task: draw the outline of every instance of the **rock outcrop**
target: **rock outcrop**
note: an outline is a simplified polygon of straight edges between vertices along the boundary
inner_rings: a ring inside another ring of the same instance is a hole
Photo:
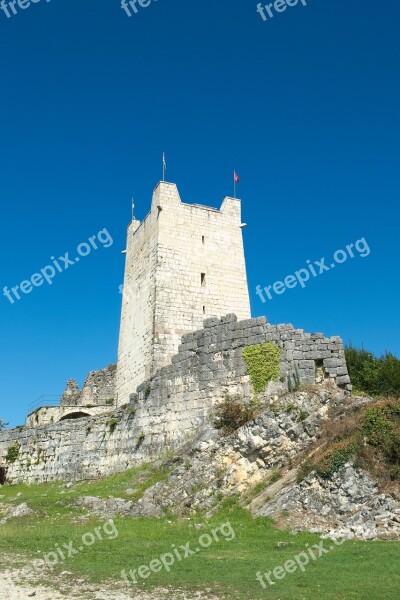
[[[323,479],[313,472],[302,481],[286,488],[272,500],[268,502],[258,511],[258,515],[279,518],[282,512],[288,513],[287,525],[295,529],[310,529],[316,532],[320,532],[331,537],[368,539],[400,539],[400,502],[393,495],[380,493],[377,485],[366,472],[356,468],[350,461],[329,479]]]

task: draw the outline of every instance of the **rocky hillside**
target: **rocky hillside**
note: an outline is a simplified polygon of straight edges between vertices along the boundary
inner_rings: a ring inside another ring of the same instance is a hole
[[[365,397],[352,397],[337,387],[322,387],[289,393],[267,407],[258,410],[250,420],[233,431],[234,425],[220,429],[217,422],[202,429],[194,443],[183,447],[172,457],[153,466],[168,473],[166,477],[147,488],[137,501],[114,498],[104,499],[92,497],[81,498],[80,503],[90,512],[139,516],[159,516],[168,511],[188,516],[198,509],[211,515],[226,498],[235,497],[255,515],[273,517],[283,528],[306,529],[332,536],[365,539],[400,539],[399,450],[400,401],[377,402]]]

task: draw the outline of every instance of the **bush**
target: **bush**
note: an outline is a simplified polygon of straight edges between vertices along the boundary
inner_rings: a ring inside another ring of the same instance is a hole
[[[328,479],[351,459],[354,455],[358,446],[358,441],[355,439],[350,438],[350,439],[337,442],[324,454],[320,458],[315,467],[315,469],[318,475],[323,478]]]
[[[383,395],[384,396],[400,396],[400,360],[390,353],[387,353],[380,357],[376,357],[374,354],[363,349],[358,349],[351,346],[346,348],[345,352],[349,375],[355,390],[366,393],[373,396]]]
[[[340,420],[327,423],[322,437],[326,440],[321,450],[317,451],[312,460],[302,465],[300,473],[300,480],[314,469],[318,475],[324,478],[329,478],[349,460],[353,458],[355,464],[367,470],[381,483],[387,483],[400,480],[400,399],[389,398],[377,401],[372,405],[366,407],[358,413],[344,417]]]
[[[108,422],[108,425],[110,429],[111,433],[113,433],[118,423],[118,419],[116,417],[112,417]]]
[[[20,446],[16,441],[8,450],[6,456],[6,461],[10,463],[13,463],[18,459],[20,450]]]
[[[215,417],[214,426],[218,429],[222,429],[227,433],[231,433],[236,430],[249,421],[253,419],[258,408],[258,404],[254,402],[247,404],[237,398],[225,397],[221,404],[215,409]]]
[[[363,432],[367,443],[377,449],[383,455],[384,459],[390,468],[394,473],[399,469],[400,461],[400,402],[395,400],[384,401],[372,408],[369,408],[366,412],[363,428]]]
[[[243,350],[243,358],[246,364],[247,369],[255,394],[263,393],[269,381],[277,381],[280,373],[280,359],[282,351],[277,346],[271,342],[268,342],[260,344],[247,346]]]

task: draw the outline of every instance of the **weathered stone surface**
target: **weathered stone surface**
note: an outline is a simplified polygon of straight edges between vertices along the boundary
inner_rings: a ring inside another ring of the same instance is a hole
[[[286,396],[271,410],[267,407],[262,414],[226,438],[208,425],[195,439],[181,449],[169,477],[146,491],[141,501],[133,507],[133,513],[139,516],[150,514],[161,514],[165,508],[179,513],[189,513],[196,509],[207,511],[212,510],[217,506],[221,499],[234,494],[242,494],[269,475],[273,470],[282,468],[297,457],[299,452],[307,448],[315,439],[320,426],[327,419],[329,407],[333,403],[339,405],[347,402],[345,394],[335,387],[310,394],[309,392],[297,392]]]
[[[121,498],[109,498],[105,499],[91,496],[87,496],[81,498],[76,501],[76,505],[87,510],[88,512],[108,517],[130,515],[132,511],[133,502],[125,500]]]
[[[331,537],[369,539],[400,539],[400,502],[390,495],[380,494],[377,486],[366,473],[356,468],[350,461],[329,479],[322,479],[312,472],[300,483],[294,484],[285,489],[271,501],[267,502],[257,513],[261,516],[278,518],[282,511],[288,511],[291,515],[290,524],[298,529],[311,529]]]
[[[7,509],[5,517],[0,520],[0,526],[5,524],[9,520],[13,518],[18,518],[32,516],[36,513],[31,509],[30,509],[26,503],[22,503],[16,506],[12,506]]]

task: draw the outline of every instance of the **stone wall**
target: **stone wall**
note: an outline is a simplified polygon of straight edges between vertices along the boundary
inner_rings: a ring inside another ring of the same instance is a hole
[[[325,338],[322,333],[307,333],[290,325],[269,325],[264,317],[237,321],[236,316],[232,314],[221,318],[211,318],[204,321],[204,329],[183,336],[179,351],[172,359],[172,364],[161,368],[152,380],[139,386],[136,402],[147,407],[144,426],[153,426],[157,422],[172,434],[177,426],[181,429],[190,428],[193,423],[201,423],[215,402],[227,396],[232,397],[239,396],[247,400],[255,396],[242,354],[245,347],[271,341],[282,350],[279,376],[276,382],[271,382],[267,387],[265,396],[267,400],[289,388],[288,379],[294,375],[298,377],[300,385],[321,384],[328,380],[346,390],[351,390],[342,340],[338,337]],[[162,411],[167,397],[170,405],[166,416]]]
[[[41,481],[106,475],[157,457],[195,436],[199,429],[210,420],[210,415],[216,403],[226,396],[251,399],[254,395],[242,353],[246,346],[271,341],[282,349],[279,379],[268,385],[265,396],[267,400],[287,388],[288,375],[296,371],[302,384],[314,384],[317,378],[329,380],[346,389],[350,388],[342,342],[339,337],[326,338],[321,334],[308,334],[290,325],[269,325],[264,318],[237,321],[235,315],[228,315],[220,319],[214,318],[205,320],[203,329],[184,336],[178,353],[172,359],[172,363],[158,370],[152,379],[140,385],[127,406],[113,414],[57,423],[32,429],[6,431],[0,433],[0,465],[8,465],[8,481]],[[7,450],[15,443],[20,444],[20,456],[14,463],[6,463]]]

